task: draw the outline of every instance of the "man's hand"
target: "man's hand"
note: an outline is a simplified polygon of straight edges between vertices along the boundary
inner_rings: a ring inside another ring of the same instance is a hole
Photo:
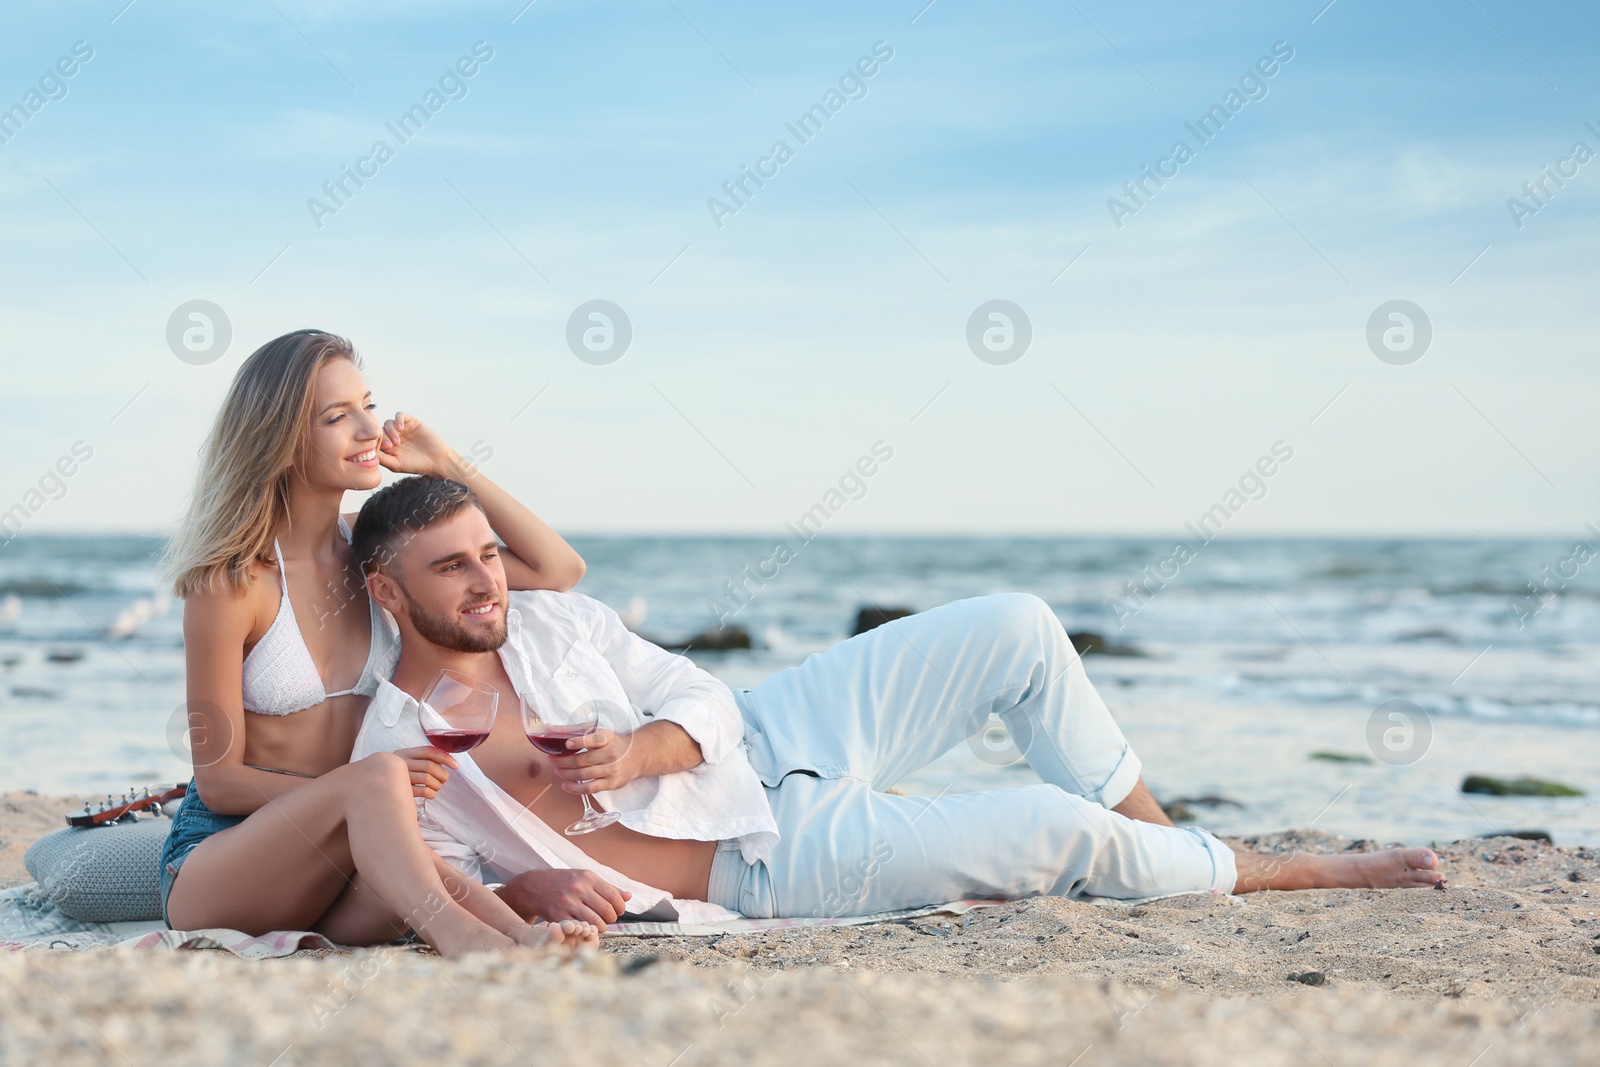
[[[459,766],[454,756],[439,749],[431,747],[420,747],[410,749],[396,750],[395,754],[405,760],[408,768],[414,797],[429,799],[435,798],[453,769]]]
[[[584,749],[564,755],[550,757],[554,772],[561,781],[563,791],[574,795],[619,789],[639,777],[645,776],[639,758],[643,754],[634,743],[637,735],[630,733],[620,734],[604,728],[597,728],[589,733],[569,738],[566,744],[569,750]]]
[[[526,922],[574,920],[590,923],[602,931],[623,913],[631,894],[614,887],[591,871],[576,869],[527,870],[494,892]]]
[[[602,728],[567,740],[568,750],[587,749],[550,757],[554,772],[561,781],[563,790],[574,795],[618,789],[637,779],[689,770],[703,763],[700,747],[679,724],[664,719],[646,724],[633,733],[618,733]]]

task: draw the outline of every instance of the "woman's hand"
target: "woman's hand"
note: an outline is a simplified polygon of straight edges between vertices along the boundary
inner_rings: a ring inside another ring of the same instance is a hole
[[[567,748],[586,750],[550,757],[554,773],[562,782],[561,788],[570,795],[589,794],[618,789],[644,775],[632,733],[619,734],[603,727],[567,740]]]
[[[406,761],[414,797],[429,799],[435,798],[453,769],[459,765],[453,755],[431,746],[399,750],[394,753]]]
[[[384,468],[398,473],[432,475],[448,478],[460,478],[461,457],[443,441],[441,437],[415,417],[398,411],[394,417],[385,421],[379,445],[379,462]]]

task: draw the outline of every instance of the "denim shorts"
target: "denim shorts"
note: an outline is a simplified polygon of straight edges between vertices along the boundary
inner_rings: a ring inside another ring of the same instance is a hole
[[[212,812],[202,801],[195,782],[191,780],[183,803],[175,816],[161,854],[160,892],[164,921],[171,925],[166,913],[167,900],[179,869],[188,856],[200,843],[213,834],[244,822],[244,816],[225,816]]]

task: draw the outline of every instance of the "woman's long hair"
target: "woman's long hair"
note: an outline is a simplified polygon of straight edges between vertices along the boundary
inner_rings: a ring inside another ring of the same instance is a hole
[[[316,372],[325,364],[340,357],[361,366],[351,343],[336,335],[309,329],[286,334],[263,345],[240,366],[203,448],[197,480],[183,523],[169,543],[162,561],[162,575],[172,578],[175,596],[226,589],[244,590],[253,563],[273,564],[273,539],[289,525],[289,484],[311,425]]]

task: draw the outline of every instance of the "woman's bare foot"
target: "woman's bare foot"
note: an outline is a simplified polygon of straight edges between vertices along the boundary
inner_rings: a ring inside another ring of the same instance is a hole
[[[429,923],[425,931],[418,931],[441,956],[452,959],[478,952],[511,950],[516,947],[516,942],[462,911],[463,918],[454,920],[441,918]]]
[[[512,936],[523,947],[539,948],[560,947],[578,948],[595,947],[599,945],[599,933],[591,923],[570,920],[566,920],[559,923],[543,922],[525,925]]]
[[[1322,888],[1445,888],[1448,880],[1439,872],[1437,855],[1427,848],[1398,848],[1375,853],[1329,856],[1304,853],[1274,854],[1236,853],[1237,877],[1234,893],[1265,890],[1294,890]]]

